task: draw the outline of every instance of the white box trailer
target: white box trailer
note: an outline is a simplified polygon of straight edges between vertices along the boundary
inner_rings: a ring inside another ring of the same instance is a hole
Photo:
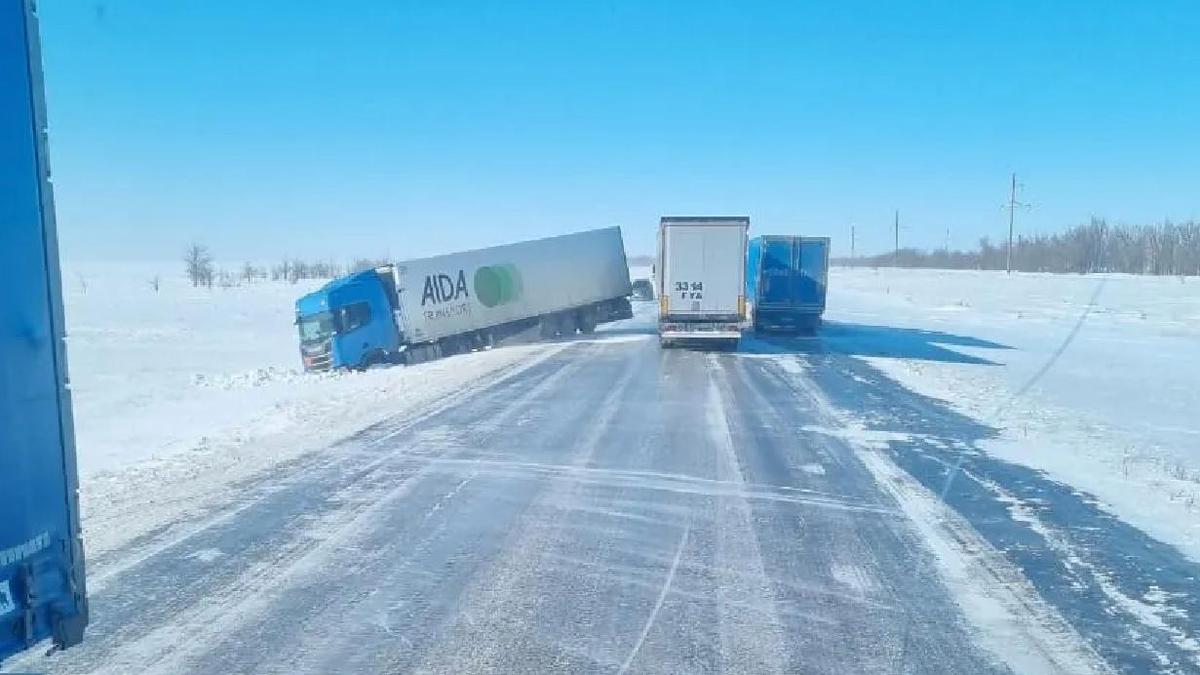
[[[419,343],[534,318],[555,317],[564,312],[628,298],[632,291],[621,232],[617,226],[548,238],[397,263],[395,269],[402,331],[409,342]],[[594,323],[608,320],[607,313]]]
[[[745,317],[745,262],[749,217],[687,216],[683,217],[663,217],[660,222],[656,276],[660,305],[659,330],[661,344],[667,346],[681,342],[705,342],[730,347],[737,345]]]

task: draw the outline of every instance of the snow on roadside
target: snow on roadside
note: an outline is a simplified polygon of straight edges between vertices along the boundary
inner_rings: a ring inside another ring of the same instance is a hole
[[[233,288],[192,288],[183,277],[168,274],[181,269],[181,264],[115,263],[65,264],[64,287],[69,359],[80,471],[84,478],[146,460],[189,452],[217,430],[245,427],[262,413],[316,385],[323,376],[304,376],[300,370],[293,310],[295,299],[322,283],[318,280],[294,284],[260,281]],[[147,281],[161,274],[159,291]]]
[[[978,628],[981,643],[1017,673],[1105,673],[1111,671],[1063,618],[1042,600],[1035,589],[1006,561],[1003,555],[985,542],[943,502],[879,451],[863,451],[860,457],[882,487],[893,496],[933,553],[942,575],[969,621]]]
[[[154,275],[154,266],[106,265],[68,266],[65,274],[69,353],[81,480],[85,536],[90,557],[102,555],[151,530],[202,513],[224,496],[227,485],[310,451],[316,450],[389,417],[409,413],[482,385],[502,373],[516,372],[564,348],[565,344],[515,345],[409,367],[376,369],[363,373],[303,373],[299,369],[292,315],[293,300],[319,282],[296,285],[262,282],[226,289],[193,289],[181,279],[163,279],[157,293],[146,280]]]
[[[1113,671],[1054,607],[1047,603],[1024,575],[1000,552],[975,531],[970,524],[894,462],[886,452],[890,442],[904,438],[904,434],[869,430],[850,412],[839,410],[805,376],[797,376],[786,368],[781,371],[792,374],[792,383],[806,391],[816,405],[820,425],[804,427],[809,431],[836,438],[850,445],[882,490],[892,495],[935,560],[939,574],[976,634],[979,644],[1016,673],[1109,673]],[[791,360],[777,357],[776,366]]]
[[[1078,276],[959,271],[835,269],[831,276],[828,325],[822,340],[833,350],[862,357],[900,383],[921,394],[948,401],[957,410],[998,430],[998,437],[980,442],[980,447],[994,456],[1045,471],[1050,477],[1096,496],[1106,510],[1200,561],[1200,422],[1195,415],[1200,403],[1200,279],[1100,275]],[[1076,325],[1080,327],[1059,354]]]

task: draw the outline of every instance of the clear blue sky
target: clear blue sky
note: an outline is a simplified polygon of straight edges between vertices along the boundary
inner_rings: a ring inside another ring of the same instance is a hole
[[[860,253],[890,248],[892,210],[902,211],[902,243],[927,247],[971,245],[983,235],[1004,236],[1008,173],[1016,170],[1034,209],[1019,215],[1019,230],[1052,232],[1096,214],[1123,221],[1200,218],[1200,2],[702,2],[434,2],[41,0],[53,158],[64,255],[77,259],[176,259],[189,239],[207,242],[222,260],[386,254],[402,258],[613,224],[622,225],[631,252],[652,252],[657,218],[664,214],[750,214],[754,231],[830,234],[839,253],[847,253],[850,223],[857,223]]]

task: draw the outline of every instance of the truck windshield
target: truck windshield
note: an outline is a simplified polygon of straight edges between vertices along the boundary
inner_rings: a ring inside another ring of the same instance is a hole
[[[334,314],[327,311],[299,318],[297,322],[299,329],[301,343],[309,343],[322,341],[330,337],[336,332]]]

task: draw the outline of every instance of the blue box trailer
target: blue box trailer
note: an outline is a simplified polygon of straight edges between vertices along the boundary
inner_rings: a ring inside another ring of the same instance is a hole
[[[751,299],[752,307],[751,316],[754,329],[758,332],[773,332],[813,334],[819,326],[825,308],[828,277],[829,237],[805,237],[786,235],[763,235],[750,240],[747,257],[747,297]]]
[[[5,300],[0,305],[0,661],[50,638],[61,649],[81,641],[88,616],[78,501],[78,486],[70,393],[68,386],[61,284],[53,204],[46,153],[46,124],[36,17],[31,0],[0,0],[0,158],[0,271],[5,282]]]

